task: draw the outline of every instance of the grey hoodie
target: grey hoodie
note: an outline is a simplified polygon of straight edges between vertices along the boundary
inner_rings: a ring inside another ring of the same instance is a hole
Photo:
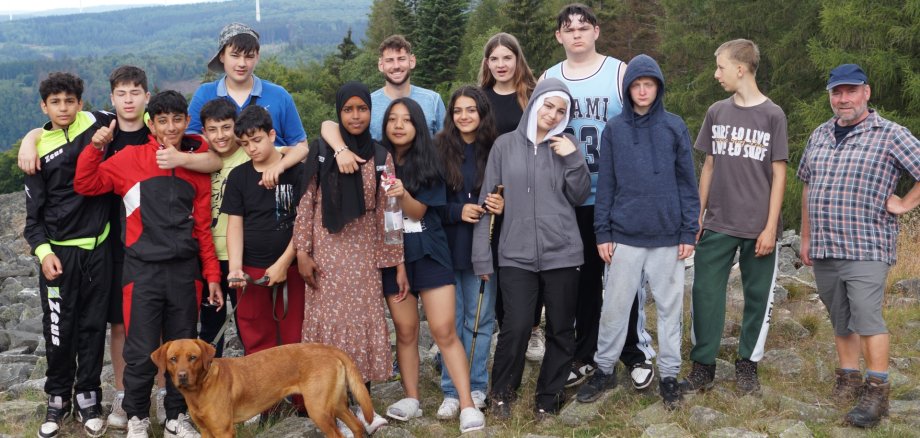
[[[482,185],[481,203],[495,184],[503,184],[505,203],[498,253],[498,266],[519,268],[535,272],[583,265],[583,247],[577,226],[574,208],[584,202],[590,194],[591,185],[590,176],[584,157],[579,149],[562,158],[549,147],[549,141],[535,140],[536,113],[548,95],[564,96],[569,102],[566,117],[548,134],[547,139],[560,133],[568,123],[571,110],[571,96],[565,84],[554,78],[547,78],[538,84],[516,130],[498,137],[490,153]],[[489,243],[489,219],[485,217],[474,228],[472,259],[475,274],[493,274],[492,252]],[[564,134],[575,144],[576,140],[570,134]]]

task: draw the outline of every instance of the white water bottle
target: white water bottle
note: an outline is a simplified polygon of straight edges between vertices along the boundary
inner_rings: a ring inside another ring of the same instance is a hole
[[[394,245],[403,243],[403,213],[398,201],[395,197],[388,197],[384,209],[384,240],[385,244],[392,244]],[[395,176],[391,176],[384,172],[381,176],[381,185],[386,191],[392,186]]]

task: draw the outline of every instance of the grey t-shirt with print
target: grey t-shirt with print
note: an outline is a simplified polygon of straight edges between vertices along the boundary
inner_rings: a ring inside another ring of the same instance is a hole
[[[750,107],[740,107],[729,97],[710,106],[693,148],[713,156],[713,174],[702,228],[740,238],[756,239],[766,226],[773,175],[772,162],[788,160],[787,123],[783,110],[769,99],[758,105]],[[776,230],[779,235],[782,231],[781,219]]]

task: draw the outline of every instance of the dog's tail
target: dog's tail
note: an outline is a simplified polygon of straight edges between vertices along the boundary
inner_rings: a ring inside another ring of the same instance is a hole
[[[348,387],[357,403],[360,407],[366,424],[370,424],[373,420],[374,414],[374,407],[368,390],[364,383],[363,377],[354,362],[346,353],[339,351],[341,360],[345,368]]]

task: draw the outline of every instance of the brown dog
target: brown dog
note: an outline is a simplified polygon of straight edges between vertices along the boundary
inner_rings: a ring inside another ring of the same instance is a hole
[[[321,344],[289,344],[261,351],[244,357],[216,359],[214,346],[197,339],[183,339],[165,343],[150,356],[161,369],[169,372],[174,384],[184,396],[191,417],[199,428],[203,437],[234,437],[235,431],[234,424],[244,421],[272,407],[282,398],[291,394],[302,394],[309,417],[327,437],[343,437],[336,425],[336,418],[342,419],[355,436],[364,436],[364,427],[347,406],[347,390],[351,391],[361,409],[367,423],[372,422],[374,409],[361,375],[351,358],[338,348]]]

